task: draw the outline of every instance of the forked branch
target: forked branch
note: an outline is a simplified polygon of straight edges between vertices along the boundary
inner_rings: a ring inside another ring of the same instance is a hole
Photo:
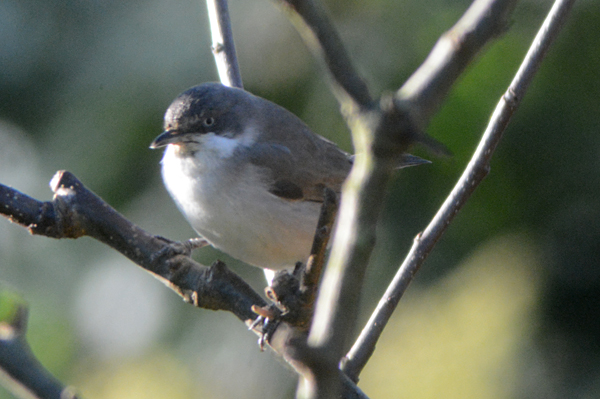
[[[335,90],[345,90],[345,95],[338,96],[352,132],[356,155],[356,161],[343,190],[337,232],[323,281],[308,344],[313,350],[307,352],[305,361],[312,366],[312,376],[309,380],[309,397],[335,397],[338,391],[335,370],[344,350],[349,346],[356,323],[359,301],[366,268],[375,243],[377,221],[382,207],[380,199],[383,197],[397,158],[415,142],[423,142],[439,147],[422,132],[453,84],[473,58],[490,40],[504,31],[515,0],[478,0],[469,9],[465,15],[439,43],[413,79],[409,81],[411,89],[400,90],[398,95],[371,102],[367,89],[349,82],[362,82],[349,60],[338,36],[334,33],[335,45],[325,33],[334,29],[315,0],[298,0],[286,2],[312,33],[305,36],[315,40],[336,83]],[[349,113],[346,101],[348,97],[354,101]]]
[[[557,0],[548,15],[535,38],[524,60],[510,85],[498,104],[471,160],[455,186],[439,210],[425,230],[415,238],[413,245],[408,254],[358,339],[344,360],[343,369],[348,376],[355,381],[372,354],[378,340],[397,305],[412,279],[448,226],[490,170],[490,160],[512,116],[516,111],[527,89],[552,42],[562,27],[574,0]]]

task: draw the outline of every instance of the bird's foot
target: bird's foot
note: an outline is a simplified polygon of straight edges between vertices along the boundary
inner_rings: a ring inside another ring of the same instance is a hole
[[[282,312],[277,308],[275,304],[271,304],[263,307],[253,306],[252,311],[258,315],[258,316],[249,327],[250,330],[254,329],[261,324],[261,330],[258,342],[261,351],[263,351],[266,344],[270,344],[271,339],[282,319]]]
[[[283,322],[300,329],[308,329],[312,312],[311,306],[307,306],[306,302],[300,288],[300,282],[295,273],[291,273],[287,271],[280,271],[276,273],[271,285],[265,288],[265,293],[267,297],[272,303],[264,307],[253,307],[252,311],[258,315],[257,319],[253,322],[250,328],[252,329],[262,323],[262,332],[259,340],[259,344],[262,350],[265,344],[268,344],[279,324]]]
[[[209,245],[208,241],[200,237],[192,238],[188,240],[180,242],[181,241],[175,241],[165,238],[161,236],[154,236],[159,240],[165,242],[167,245],[163,247],[154,254],[153,255],[153,259],[157,259],[163,257],[170,258],[178,255],[191,256],[191,253],[195,250]]]

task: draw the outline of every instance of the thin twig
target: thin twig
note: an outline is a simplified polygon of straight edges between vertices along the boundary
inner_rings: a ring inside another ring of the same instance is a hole
[[[235,49],[228,8],[227,0],[207,0],[207,5],[211,29],[212,43],[212,49],[221,83],[224,85],[232,87],[243,88],[243,83]]]
[[[320,2],[312,0],[279,0],[289,12],[290,18],[295,25],[310,49],[317,53],[317,57],[323,59],[333,79],[339,87],[335,92],[342,107],[342,112],[348,117],[351,112],[369,107],[373,101],[365,82],[353,66],[348,53],[334,26],[331,22],[323,6]]]
[[[326,259],[326,251],[331,235],[337,213],[338,203],[337,194],[332,190],[326,187],[324,195],[324,200],[311,250],[311,254],[301,277],[300,289],[303,294],[303,298],[307,306],[313,308],[315,298],[322,272]]]
[[[542,61],[550,45],[560,30],[574,1],[575,0],[557,0],[554,4],[533,42],[519,70],[491,116],[491,119],[475,152],[466,169],[454,188],[426,229],[416,238],[410,251],[355,344],[346,357],[343,368],[347,375],[355,381],[372,354],[379,338],[403,294],[421,265],[454,217],[489,171],[491,158],[496,147],[513,114],[517,109],[534,75]]]
[[[399,101],[409,101],[417,125],[424,128],[435,113],[451,88],[453,84],[481,49],[490,39],[503,34],[508,25],[508,20],[516,4],[516,0],[478,0],[473,2],[465,13],[455,25],[441,36],[424,62],[411,76],[397,92],[395,97]]]
[[[3,374],[7,382],[6,387],[18,397],[54,399],[74,399],[78,398],[73,388],[65,386],[58,380],[41,364],[32,351],[26,339],[28,311],[25,305],[21,303],[15,303],[10,320],[0,320],[0,374]],[[7,309],[7,304],[3,304],[3,308]]]

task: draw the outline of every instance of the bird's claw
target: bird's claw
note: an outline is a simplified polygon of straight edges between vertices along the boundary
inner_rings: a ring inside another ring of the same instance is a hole
[[[282,319],[282,313],[275,305],[271,304],[264,307],[259,307],[254,305],[251,310],[259,316],[253,321],[249,327],[250,330],[256,329],[259,324],[262,324],[258,344],[262,352],[264,350],[265,344],[269,344],[272,337]]]
[[[153,255],[153,259],[158,259],[163,257],[170,258],[179,255],[191,256],[191,253],[195,250],[209,245],[208,241],[200,237],[193,238],[181,242],[168,239],[161,236],[156,236],[157,239],[163,241],[168,244],[164,246]]]

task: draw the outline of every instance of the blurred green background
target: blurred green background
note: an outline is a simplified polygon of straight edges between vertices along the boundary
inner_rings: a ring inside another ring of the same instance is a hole
[[[574,9],[499,146],[488,177],[451,226],[415,279],[362,376],[360,385],[372,398],[530,398],[592,398],[600,396],[600,117],[600,2],[581,0]],[[4,0],[0,2],[0,181],[43,201],[52,197],[47,184],[56,170],[67,169],[127,217],[153,233],[181,241],[195,235],[163,190],[159,169],[161,153],[147,148],[160,131],[163,112],[177,93],[200,82],[216,80],[204,3],[190,0],[62,0]],[[29,340],[37,356],[60,380],[79,388],[85,398],[293,398],[296,376],[271,354],[259,352],[255,337],[230,314],[194,309],[125,258],[91,239],[61,240],[29,236],[23,228],[0,219],[0,277],[3,287],[18,291],[30,304]],[[509,32],[486,49],[457,84],[427,131],[453,151],[452,159],[433,159],[434,164],[402,171],[393,179],[364,295],[362,321],[366,319],[411,244],[412,237],[425,226],[456,181],[474,149],[496,103],[510,81],[552,2],[522,1],[515,12]],[[351,152],[349,136],[324,75],[284,16],[271,2],[233,0],[229,6],[246,89],[293,110],[315,130]],[[439,35],[451,26],[470,4],[466,1],[373,0],[358,2],[331,0],[325,2],[353,57],[376,94],[399,87],[426,56]],[[262,290],[262,273],[208,248],[197,252],[197,260],[207,264],[220,257]],[[0,398],[13,397],[0,387]],[[417,147],[415,154],[432,157]]]

